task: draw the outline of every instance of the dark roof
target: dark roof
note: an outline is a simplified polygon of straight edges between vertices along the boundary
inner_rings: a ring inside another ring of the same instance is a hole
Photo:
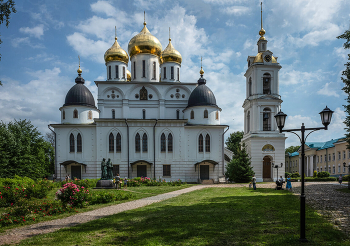
[[[198,85],[192,92],[189,98],[187,107],[200,106],[216,106],[217,108],[216,101],[214,94],[206,85],[206,81],[203,77],[203,75],[201,75],[201,77],[198,81]]]
[[[84,84],[85,80],[79,75],[75,80],[76,83],[68,92],[65,99],[65,104],[62,106],[68,106],[72,105],[77,106],[84,106],[96,108],[95,106],[95,102],[94,98],[92,94],[89,90]]]

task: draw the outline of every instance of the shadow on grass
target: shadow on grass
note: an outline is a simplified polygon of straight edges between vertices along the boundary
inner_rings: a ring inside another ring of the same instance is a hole
[[[259,189],[255,191],[244,188],[233,189],[221,188],[209,188],[190,193],[142,208],[121,213],[84,224],[32,239],[25,244],[40,245],[56,244],[63,245],[86,245],[90,244],[97,245],[299,245],[299,199],[285,191],[277,191],[270,189]],[[312,210],[307,207],[306,216],[308,245],[321,245],[335,243],[330,245],[350,245],[349,241],[344,234],[336,230]]]

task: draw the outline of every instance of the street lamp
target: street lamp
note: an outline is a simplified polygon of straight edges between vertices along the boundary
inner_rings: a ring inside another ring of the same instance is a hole
[[[315,131],[323,129],[328,131],[328,125],[330,124],[333,112],[327,106],[324,110],[320,112],[321,120],[324,127],[310,128],[305,128],[304,123],[302,123],[301,129],[292,129],[282,130],[284,126],[287,115],[281,111],[276,115],[274,116],[280,133],[285,132],[290,132],[298,136],[301,143],[301,184],[300,207],[300,242],[307,242],[305,235],[305,204],[304,181],[304,169],[305,147],[305,141],[310,134]],[[311,130],[311,132],[305,137],[305,130]],[[301,137],[297,134],[293,131],[301,131]]]
[[[276,181],[278,181],[278,176],[279,178],[278,173],[278,169],[283,167],[283,163],[282,162],[279,167],[279,165],[274,165],[276,164],[272,163],[272,168],[276,168],[277,170],[277,176]]]
[[[348,188],[350,191],[350,163],[348,166]],[[343,165],[345,169],[346,166],[346,163],[344,161]]]

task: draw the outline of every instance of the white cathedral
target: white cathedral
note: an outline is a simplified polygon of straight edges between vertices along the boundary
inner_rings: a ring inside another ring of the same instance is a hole
[[[107,81],[95,81],[98,90],[97,108],[93,95],[85,85],[80,66],[75,84],[67,93],[64,104],[61,108],[61,124],[53,124],[56,140],[56,162],[55,171],[57,179],[62,179],[67,175],[81,179],[101,177],[101,162],[103,158],[112,162],[114,175],[119,173],[121,177],[149,177],[168,181],[180,179],[185,182],[201,182],[205,180],[211,180],[216,183],[224,176],[226,163],[232,158],[232,153],[224,147],[224,135],[229,126],[220,124],[221,109],[217,104],[213,92],[207,87],[203,69],[200,70],[200,77],[196,83],[180,82],[182,55],[173,47],[170,37],[168,46],[163,50],[160,41],[148,31],[145,21],[143,29],[128,42],[128,53],[119,46],[116,36],[113,46],[106,51],[104,56],[107,73]],[[263,29],[259,32],[261,36],[258,42],[258,56],[248,56],[248,68],[245,75],[247,79],[247,96],[243,105],[245,117],[243,141],[246,145],[258,181],[274,178],[271,163],[284,162],[284,134],[279,133],[273,117],[279,111],[282,100],[278,93],[278,72],[281,67],[268,49]],[[129,59],[131,64],[131,73],[127,70]]]

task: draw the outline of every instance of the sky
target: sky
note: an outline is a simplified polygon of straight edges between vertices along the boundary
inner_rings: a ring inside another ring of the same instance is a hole
[[[4,84],[0,88],[0,120],[6,123],[15,119],[28,119],[43,134],[49,131],[48,124],[60,123],[60,108],[63,104],[68,91],[75,83],[79,61],[79,55],[85,83],[97,100],[97,87],[93,81],[106,79],[106,68],[103,57],[105,52],[114,42],[116,25],[119,45],[126,51],[129,40],[142,30],[145,10],[147,26],[151,33],[158,38],[164,49],[168,43],[170,26],[172,43],[182,56],[181,82],[198,82],[201,56],[208,87],[214,92],[218,106],[222,108],[221,124],[229,125],[229,131],[225,134],[243,130],[243,103],[245,99],[245,72],[247,68],[247,56],[256,56],[260,25],[260,1],[254,0],[123,0],[95,0],[75,1],[29,0],[23,1],[15,0],[17,13],[11,15],[10,23],[8,29],[3,23],[0,27],[1,39],[0,52],[2,56],[0,63],[0,81]],[[268,41],[267,49],[271,51],[282,67],[279,74],[279,92],[283,101],[282,110],[287,116],[285,129],[298,128],[304,123],[306,127],[318,127],[322,126],[319,114],[327,105],[334,113],[328,132],[323,130],[312,133],[306,141],[323,141],[343,137],[345,132],[343,122],[346,116],[343,106],[346,102],[346,95],[342,90],[341,76],[349,51],[343,48],[344,41],[336,38],[350,27],[350,1],[338,0],[265,0],[263,4],[263,26],[266,32],[265,36]],[[299,139],[291,133],[286,133],[286,147],[293,145],[300,145]]]

